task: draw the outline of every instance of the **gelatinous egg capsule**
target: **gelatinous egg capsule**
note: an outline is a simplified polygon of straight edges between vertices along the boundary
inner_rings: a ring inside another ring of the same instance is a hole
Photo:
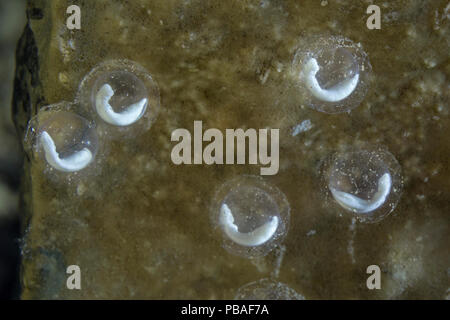
[[[266,255],[277,245],[282,241],[287,232],[290,210],[289,204],[283,193],[276,188],[267,184],[260,177],[252,176],[241,176],[226,183],[216,192],[211,211],[211,217],[213,225],[220,235],[223,241],[223,247],[231,253],[249,258],[253,258]]]
[[[94,126],[86,119],[72,112],[49,107],[43,115],[39,115],[32,120],[28,130],[26,142],[30,144],[31,150],[37,154],[35,158],[45,163],[48,168],[59,172],[70,173],[78,172],[84,170],[93,163],[98,151],[98,137]]]
[[[376,222],[381,220],[393,211],[398,203],[401,195],[403,185],[401,173],[401,168],[394,156],[387,151],[381,148],[357,150],[352,148],[346,151],[333,154],[330,158],[326,166],[325,173],[325,182],[330,195],[338,205],[347,211],[353,213],[360,222]]]
[[[234,299],[237,300],[305,300],[304,296],[298,293],[293,289],[282,283],[271,279],[261,279],[261,280],[249,283],[245,285],[238,289],[237,293]]]
[[[357,107],[362,101],[367,92],[371,66],[366,54],[363,50],[360,45],[342,37],[323,37],[321,38],[316,38],[306,41],[307,45],[307,49],[300,49],[296,52],[293,65],[297,84],[302,92],[305,104],[314,109],[328,113],[337,113],[349,111]]]
[[[159,89],[156,83],[145,69],[137,63],[126,60],[111,60],[103,63],[93,69],[83,80],[80,86],[76,101],[85,106],[102,122],[108,125],[126,130],[134,130],[135,134],[140,130],[145,130],[149,129],[156,118],[160,107]]]

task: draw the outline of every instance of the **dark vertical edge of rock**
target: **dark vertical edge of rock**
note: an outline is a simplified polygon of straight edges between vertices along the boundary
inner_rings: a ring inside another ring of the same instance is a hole
[[[36,114],[40,106],[45,105],[45,99],[43,96],[39,73],[39,61],[38,50],[33,31],[31,27],[31,20],[43,18],[43,10],[34,6],[30,0],[27,6],[27,23],[21,36],[17,44],[16,53],[16,64],[13,88],[12,109],[12,118],[19,138],[23,147],[25,136],[29,120]],[[27,250],[26,245],[26,236],[30,219],[32,214],[31,197],[31,183],[30,160],[26,153],[23,152],[24,158],[21,178],[19,212],[20,212],[22,240],[20,242],[21,263],[20,272],[20,289],[17,291],[22,291],[23,287],[23,281],[22,277],[23,267],[23,253]],[[21,292],[17,292],[17,297],[21,296]]]

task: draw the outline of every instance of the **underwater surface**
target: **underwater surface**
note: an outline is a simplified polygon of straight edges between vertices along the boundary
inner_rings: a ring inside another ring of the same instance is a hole
[[[13,107],[14,120],[26,151],[22,189],[23,228],[21,282],[23,299],[238,299],[259,298],[282,299],[447,299],[449,294],[450,130],[449,110],[450,92],[450,4],[446,1],[381,1],[381,29],[368,29],[366,9],[373,1],[253,0],[207,1],[193,0],[77,1],[81,11],[81,29],[67,27],[69,0],[28,1],[26,27],[18,45]],[[259,146],[258,158],[249,141],[245,161],[228,161],[227,129],[256,129]],[[174,161],[179,129],[189,132],[189,163]],[[67,288],[67,267],[75,265],[81,270],[81,291]],[[381,289],[367,289],[367,267],[377,265],[381,272]],[[223,135],[222,147],[205,156],[210,141]],[[263,132],[270,138],[265,159],[261,153]]]

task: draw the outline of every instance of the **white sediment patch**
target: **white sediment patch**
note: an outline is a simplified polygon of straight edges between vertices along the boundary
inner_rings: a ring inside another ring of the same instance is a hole
[[[296,136],[301,133],[310,130],[313,126],[311,122],[312,121],[308,119],[303,121],[300,124],[296,125],[293,129],[292,136]]]

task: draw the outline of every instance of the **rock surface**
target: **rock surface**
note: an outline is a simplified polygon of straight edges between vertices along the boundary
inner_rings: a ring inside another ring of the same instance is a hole
[[[77,1],[82,11],[82,30],[68,30],[65,23],[68,2],[63,0],[46,1],[39,0],[28,3],[28,24],[19,43],[13,108],[16,126],[24,134],[28,121],[42,107],[62,101],[72,101],[84,76],[97,64],[108,59],[129,59],[139,63],[149,70],[160,87],[162,112],[150,130],[137,138],[109,141],[99,174],[59,183],[52,182],[30,158],[26,159],[24,186],[25,225],[23,243],[22,298],[80,299],[93,298],[151,299],[231,299],[242,285],[273,275],[307,299],[444,299],[448,294],[449,272],[450,152],[449,87],[450,71],[449,44],[449,6],[447,1],[389,1],[382,5],[382,30],[368,30],[366,8],[372,1],[247,1],[195,0]],[[228,180],[240,174],[259,174],[259,166],[243,165],[236,166],[174,165],[171,161],[171,132],[178,127],[193,130],[193,120],[202,120],[205,128],[280,128],[280,172],[263,178],[284,192],[291,206],[290,228],[282,248],[261,259],[251,260],[229,254],[222,246],[209,221],[209,209],[215,190]],[[402,167],[405,185],[403,195],[395,212],[377,224],[361,224],[327,200],[319,185],[321,161],[333,151],[360,142],[384,145],[395,155]],[[304,107],[289,73],[295,49],[308,46],[308,35],[343,35],[362,45],[373,66],[373,82],[363,103],[349,114],[329,115]],[[79,265],[82,273],[82,290],[67,290],[66,269],[68,265]],[[366,268],[373,264],[380,265],[382,273],[382,290],[368,290]],[[307,119],[311,122],[310,129],[293,136],[291,130]]]

